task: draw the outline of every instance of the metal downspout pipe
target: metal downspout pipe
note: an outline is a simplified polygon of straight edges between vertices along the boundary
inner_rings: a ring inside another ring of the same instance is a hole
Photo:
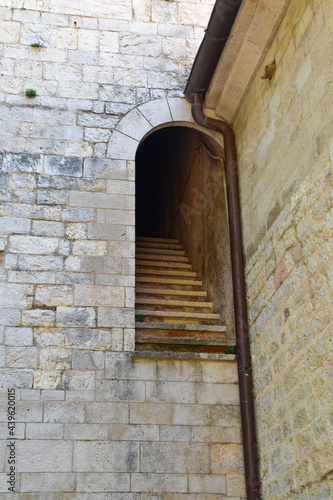
[[[252,392],[252,382],[251,363],[248,332],[247,312],[242,244],[238,176],[235,137],[232,129],[226,122],[209,118],[203,114],[203,96],[195,92],[192,96],[192,116],[199,125],[212,129],[222,134],[224,138],[225,167],[230,240],[232,269],[234,307],[235,315],[238,373],[242,430],[243,449],[247,498],[251,500],[260,500],[260,487],[258,469],[254,406]]]
[[[203,100],[231,30],[241,4],[243,0],[216,0],[205,35],[197,54],[184,92],[186,99],[192,103],[192,116],[199,125],[212,129],[222,134],[224,139],[225,165],[228,212],[230,239],[236,335],[238,372],[242,430],[243,449],[245,472],[246,491],[248,500],[260,500],[260,484],[259,479],[254,406],[252,390],[252,379],[250,349],[249,344],[246,297],[241,226],[237,160],[234,134],[232,129],[226,122],[209,118],[203,114]]]

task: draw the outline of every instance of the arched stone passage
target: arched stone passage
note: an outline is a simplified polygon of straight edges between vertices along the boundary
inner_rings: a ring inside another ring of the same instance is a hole
[[[195,142],[196,153],[187,167],[186,185],[181,196],[177,192],[177,202],[173,202],[173,209],[179,205],[185,212],[177,211],[171,231],[168,223],[168,233],[148,235],[155,237],[174,237],[181,241],[188,257],[209,295],[209,299],[214,303],[215,311],[221,314],[222,323],[229,325],[228,334],[233,338],[233,320],[232,291],[229,256],[229,242],[224,191],[224,178],[222,162],[212,158],[211,151],[216,155],[222,155],[223,140],[220,135],[197,125],[192,118],[190,105],[184,98],[163,98],[146,103],[130,111],[118,124],[110,140],[108,148],[108,157],[115,160],[125,160],[134,167],[139,151],[158,136],[165,133],[174,136],[185,132],[187,138],[191,136],[190,129],[196,137]],[[137,188],[141,185],[137,169]],[[175,175],[175,169],[170,168],[170,175]],[[167,207],[169,217],[171,206]],[[175,186],[177,180],[171,185]]]
[[[107,157],[113,159],[120,159],[134,162],[137,149],[141,141],[150,133],[160,128],[172,126],[184,126],[194,128],[213,138],[218,144],[222,145],[220,135],[213,131],[202,128],[195,123],[191,115],[191,105],[183,98],[162,98],[145,103],[132,110],[123,117],[115,128],[108,145]]]

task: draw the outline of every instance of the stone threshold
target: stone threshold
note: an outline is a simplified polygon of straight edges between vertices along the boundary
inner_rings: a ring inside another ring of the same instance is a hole
[[[188,352],[166,351],[136,350],[131,353],[133,358],[167,359],[174,360],[172,359],[187,360],[212,361],[235,361],[237,356],[233,354],[217,353],[206,353]]]

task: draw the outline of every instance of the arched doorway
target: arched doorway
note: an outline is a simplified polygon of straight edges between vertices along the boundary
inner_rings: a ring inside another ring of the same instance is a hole
[[[207,301],[212,304],[211,314],[217,316],[220,329],[228,338],[234,338],[233,323],[232,289],[229,252],[229,241],[225,202],[221,139],[218,135],[196,125],[190,114],[190,108],[184,99],[173,98],[149,102],[132,111],[122,119],[111,138],[108,154],[111,158],[125,159],[129,165],[135,163],[136,191],[136,229],[137,241],[140,237],[177,240],[177,244],[182,245],[182,249],[177,248],[178,256],[174,256],[172,265],[166,260],[165,266],[177,271],[177,279],[182,281],[186,274],[186,266],[191,266],[191,270],[202,284],[203,290],[207,291]],[[188,301],[195,301],[189,293],[185,301],[178,296],[170,299],[178,299],[181,309],[188,313],[197,309]],[[148,261],[153,260],[144,254],[142,244],[137,255],[137,268],[148,268]],[[170,309],[166,301],[171,296],[163,287],[164,296],[154,304],[155,312],[158,307],[163,311]],[[163,317],[163,313],[158,317],[156,313],[150,317],[140,310],[140,319],[146,322],[169,321]],[[162,273],[161,257],[155,254],[153,268],[158,274]],[[152,301],[148,292],[140,303],[148,304],[143,311],[148,310]],[[200,322],[208,324],[204,336],[210,329],[211,317],[207,317]],[[197,311],[206,312],[205,304],[202,304]],[[198,323],[196,315],[192,314],[192,324]],[[185,290],[193,291],[193,287],[185,285]],[[150,254],[154,253],[155,243],[149,250]],[[181,321],[185,321],[185,316],[178,315]],[[202,302],[199,296],[194,299]],[[172,319],[175,323],[177,318]]]

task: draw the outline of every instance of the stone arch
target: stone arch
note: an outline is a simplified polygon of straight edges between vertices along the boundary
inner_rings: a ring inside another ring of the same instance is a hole
[[[137,149],[140,143],[146,136],[160,128],[175,126],[184,126],[196,129],[213,138],[220,145],[222,145],[221,135],[211,130],[202,127],[195,123],[191,114],[191,105],[183,98],[161,98],[143,104],[133,109],[122,118],[116,127],[110,139],[107,152],[107,158],[134,161]]]

